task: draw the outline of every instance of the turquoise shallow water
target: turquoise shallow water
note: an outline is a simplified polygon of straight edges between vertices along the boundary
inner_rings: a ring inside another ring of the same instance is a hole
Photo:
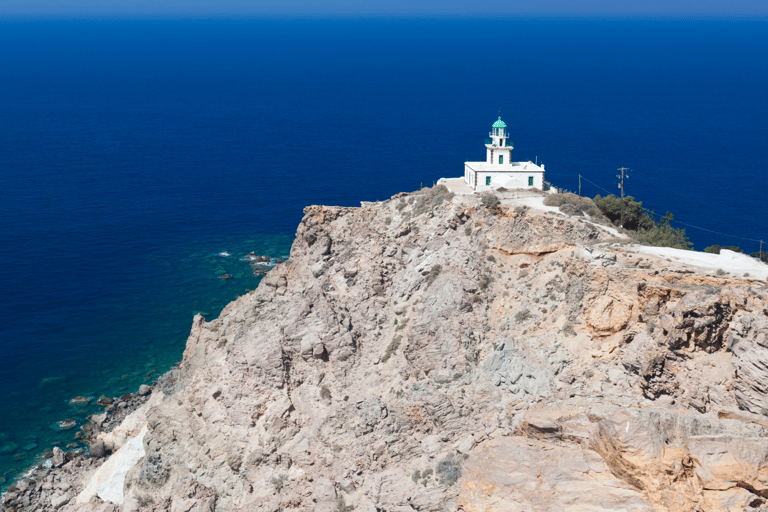
[[[94,399],[136,391],[139,385],[153,382],[158,376],[180,360],[193,315],[199,312],[209,319],[215,318],[226,304],[259,285],[260,277],[254,274],[250,265],[240,259],[251,252],[272,257],[287,257],[293,235],[233,235],[178,241],[160,250],[136,256],[133,264],[137,272],[129,281],[116,284],[133,290],[127,295],[116,294],[90,314],[79,309],[76,304],[62,305],[62,328],[70,339],[77,340],[80,345],[44,372],[14,385],[5,384],[4,404],[17,404],[13,415],[3,419],[4,430],[0,432],[0,474],[8,481],[31,465],[42,462],[42,452],[55,444],[76,450],[74,435],[90,414],[101,411],[94,403],[86,405],[70,405],[69,400],[80,395]],[[59,423],[67,419],[76,419],[76,426],[63,430]],[[230,257],[219,256],[222,251],[230,253]],[[229,273],[230,279],[219,279]]]

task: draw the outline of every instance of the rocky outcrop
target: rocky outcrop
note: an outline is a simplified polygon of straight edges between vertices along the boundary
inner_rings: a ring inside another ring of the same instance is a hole
[[[113,452],[138,439],[144,452],[122,478],[122,511],[263,511],[630,510],[757,510],[768,500],[766,426],[760,416],[767,408],[766,282],[720,278],[634,251],[628,241],[582,218],[536,210],[517,201],[514,191],[500,194],[501,206],[490,209],[476,196],[454,197],[440,186],[357,208],[307,207],[289,258],[266,274],[257,290],[235,300],[213,321],[196,316],[179,370],[125,426],[101,441]],[[100,510],[110,505],[99,496],[61,504],[61,510]]]

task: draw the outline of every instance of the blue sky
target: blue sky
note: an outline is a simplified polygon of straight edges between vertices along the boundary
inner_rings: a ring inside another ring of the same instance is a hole
[[[0,0],[0,17],[30,17],[147,16],[151,17],[202,16],[246,17],[257,16],[343,17],[352,16],[403,16],[410,17],[433,16],[596,16],[619,17],[649,16],[696,17],[757,17],[764,18],[768,16],[768,0],[504,0],[479,2],[470,0],[197,0]]]

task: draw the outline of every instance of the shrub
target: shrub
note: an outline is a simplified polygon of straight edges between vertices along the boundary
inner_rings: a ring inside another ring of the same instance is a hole
[[[581,215],[585,213],[594,218],[598,219],[602,219],[603,215],[601,211],[591,199],[579,196],[569,192],[564,193],[550,194],[544,198],[543,204],[547,206],[555,206],[559,207],[560,211],[569,215]]]
[[[416,470],[411,477],[414,483],[419,482],[417,481],[421,479],[421,474],[419,470]]]
[[[431,188],[426,188],[414,193],[417,199],[413,209],[413,215],[417,216],[433,209],[444,201],[449,201],[453,199],[454,195],[443,185],[439,185]],[[409,197],[409,203],[413,201],[414,197]]]
[[[387,216],[385,219],[385,223],[386,225],[390,225],[392,221],[391,217]]]
[[[344,499],[343,495],[339,495],[336,507],[333,512],[351,512],[355,509],[354,508],[353,506],[347,506]]]
[[[282,488],[283,489],[286,478],[284,475],[279,475],[276,477],[271,478],[271,482],[274,488],[277,492],[281,492]]]
[[[374,295],[378,296],[382,296],[384,294],[384,290],[383,286],[379,285],[377,285],[373,287],[373,291]]]
[[[524,278],[528,276],[529,275],[529,271],[526,269],[524,269],[520,271],[518,275],[519,278]]]
[[[529,310],[525,308],[525,310],[519,312],[515,315],[515,319],[517,323],[520,323],[530,318],[531,315]]]
[[[727,273],[721,269],[719,269],[716,271],[716,275],[721,276],[723,276]]]
[[[390,357],[395,354],[400,345],[400,342],[403,336],[397,335],[391,341],[387,348],[383,357],[382,358],[382,362],[387,362]]]
[[[433,283],[440,273],[442,269],[441,265],[433,265],[430,270],[429,274],[427,276],[427,287],[428,287]]]
[[[439,476],[442,485],[450,486],[457,482],[462,473],[462,465],[467,456],[461,455],[453,455],[445,458],[438,463],[434,472]]]
[[[260,450],[256,450],[250,454],[247,461],[249,465],[254,466],[259,466],[264,463],[268,460],[268,456]]]
[[[470,226],[466,226],[464,231],[467,236],[471,235],[472,231],[472,228]]]
[[[321,398],[326,401],[331,401],[332,396],[330,391],[328,387],[326,386],[322,386],[320,393]]]
[[[718,254],[720,253],[721,247],[720,245],[713,245],[708,247],[707,247],[702,251],[706,253]]]
[[[653,212],[649,215],[642,206],[642,202],[637,201],[631,196],[626,196],[623,200],[611,194],[605,197],[598,195],[594,198],[594,203],[605,216],[616,226],[620,225],[623,211],[623,228],[633,231],[653,229],[657,225],[652,217]]]
[[[481,200],[481,204],[488,209],[494,212],[498,207],[500,203],[499,199],[496,195],[492,194],[484,194]]]
[[[143,508],[148,506],[154,502],[153,498],[149,496],[145,496],[141,495],[143,496],[139,496],[137,501],[139,506]]]
[[[487,258],[488,261],[492,262],[496,262],[496,258],[492,255],[489,255]]]
[[[572,324],[569,322],[568,324],[567,322],[563,329],[563,333],[568,335],[570,336],[574,336],[577,334]]]
[[[659,224],[650,229],[642,229],[633,234],[633,238],[639,242],[659,247],[668,247],[688,250],[692,249],[693,244],[687,237],[684,229],[680,228],[672,228],[670,222],[675,218],[669,211],[661,220]]]
[[[399,211],[403,210],[403,209],[406,205],[406,203],[404,199],[401,199],[396,206],[396,209]]]

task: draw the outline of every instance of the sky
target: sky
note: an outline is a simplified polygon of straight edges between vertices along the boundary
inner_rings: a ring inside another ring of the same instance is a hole
[[[581,17],[585,16],[612,17],[715,17],[719,18],[740,17],[768,18],[768,0],[502,0],[479,2],[472,0],[0,0],[0,17],[122,17],[126,16],[151,17],[264,17],[376,17],[389,16],[400,17],[449,16],[472,17],[507,16]]]

